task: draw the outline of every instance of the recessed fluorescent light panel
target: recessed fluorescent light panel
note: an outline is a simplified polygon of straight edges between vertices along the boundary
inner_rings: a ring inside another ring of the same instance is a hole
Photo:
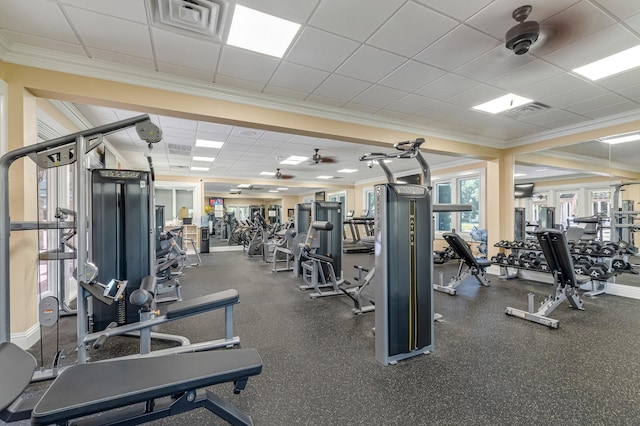
[[[309,159],[308,157],[298,156],[291,156],[286,159],[280,162],[280,164],[293,165],[297,165]]]
[[[299,24],[283,19],[236,4],[228,38],[227,44],[249,50],[280,58],[282,57],[300,28]]]
[[[215,159],[215,157],[207,157],[199,156],[195,156],[191,159],[194,161],[209,162],[213,162]]]
[[[219,149],[223,146],[224,142],[218,141],[214,141],[202,139],[196,139],[195,147],[196,146],[197,147],[210,148]]]
[[[322,176],[317,176],[316,179],[331,179],[334,177],[332,176],[320,175]]]
[[[522,177],[527,175],[524,173],[516,173],[512,176],[515,177]]]
[[[267,192],[272,193],[277,193],[280,191],[276,190],[270,190]]]
[[[342,169],[337,171],[339,173],[353,173],[359,171],[356,169]]]
[[[629,134],[627,135],[617,136],[606,138],[604,138],[598,139],[602,142],[609,144],[617,144],[629,142],[636,141],[640,140],[640,134]]]
[[[285,191],[289,189],[290,188],[284,187],[280,187],[276,189],[279,191]]]
[[[511,93],[506,95],[487,102],[480,105],[474,106],[473,109],[484,111],[489,113],[496,114],[508,110],[512,109],[525,104],[533,102],[531,99],[525,98]]]
[[[253,185],[249,184],[240,184],[236,187],[241,188],[249,188]]]
[[[615,54],[578,68],[572,70],[577,73],[594,81],[640,66],[640,45],[634,47]]]
[[[191,171],[207,171],[210,169],[207,167],[191,167]]]
[[[265,176],[275,176],[276,173],[274,172],[268,172],[264,171],[260,173],[260,175]]]

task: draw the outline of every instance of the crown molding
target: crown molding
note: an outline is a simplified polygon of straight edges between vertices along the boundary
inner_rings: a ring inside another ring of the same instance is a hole
[[[8,54],[10,50],[11,46],[11,44],[7,38],[1,34],[0,35],[0,61],[4,61],[7,62],[6,57]]]
[[[563,127],[558,129],[551,130],[539,133],[533,136],[520,138],[515,139],[509,142],[509,147],[516,147],[563,137],[573,135],[579,132],[586,132],[619,125],[638,120],[640,120],[640,109],[618,114],[590,121],[592,122],[586,125],[580,123]]]
[[[10,63],[106,80],[212,99],[250,105],[282,111],[396,131],[414,133],[422,136],[438,138],[494,148],[505,148],[505,141],[468,134],[457,134],[441,131],[435,131],[427,127],[390,119],[382,116],[373,116],[355,111],[250,91],[245,89],[231,87],[153,71],[78,56],[60,52],[56,52],[27,45],[14,43],[4,56],[4,60]]]

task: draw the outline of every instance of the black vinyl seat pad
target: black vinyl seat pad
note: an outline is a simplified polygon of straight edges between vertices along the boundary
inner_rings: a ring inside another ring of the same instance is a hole
[[[443,238],[448,242],[450,246],[456,253],[469,267],[474,267],[478,269],[483,269],[491,265],[491,262],[486,260],[479,260],[474,257],[469,247],[464,241],[458,234],[450,233],[444,233]]]
[[[47,390],[32,412],[32,424],[37,425],[49,424],[93,414],[191,390],[199,389],[221,383],[236,381],[259,374],[262,369],[262,361],[257,351],[253,349],[233,349],[121,360],[106,361],[72,366],[62,372]]]
[[[239,302],[239,294],[237,290],[233,289],[228,289],[207,295],[194,298],[184,301],[173,303],[167,307],[166,314],[167,318],[175,318],[179,317],[217,309],[229,305],[234,304]]]

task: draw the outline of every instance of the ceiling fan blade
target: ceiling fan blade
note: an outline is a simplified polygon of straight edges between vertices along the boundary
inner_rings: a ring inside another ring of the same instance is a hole
[[[280,176],[279,179],[287,180],[288,179],[292,179],[296,177],[292,175],[286,175],[284,174]]]
[[[338,161],[335,157],[323,156],[321,162],[324,163],[331,164],[333,163],[337,163]]]

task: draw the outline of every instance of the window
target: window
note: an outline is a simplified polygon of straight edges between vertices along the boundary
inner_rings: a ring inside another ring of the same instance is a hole
[[[474,227],[480,228],[482,221],[480,215],[481,207],[482,209],[480,194],[483,183],[482,174],[475,174],[466,176],[437,181],[433,182],[434,194],[434,202],[440,204],[468,204],[472,206],[472,210],[467,212],[443,212],[435,213],[435,232],[449,232],[453,230],[459,233],[470,233]]]
[[[202,205],[196,201],[199,197],[199,192],[191,188],[171,188],[166,185],[159,186],[157,183],[154,189],[154,204],[157,206],[164,206],[165,218],[166,221],[180,220],[184,217],[193,218],[193,223],[197,223],[194,216],[198,216],[199,208]]]
[[[560,223],[564,226],[574,226],[572,219],[577,215],[578,207],[578,192],[565,192],[559,194],[560,218]]]
[[[450,204],[452,200],[451,182],[446,182],[442,183],[437,183],[435,186],[436,194],[435,198],[435,202],[439,204]],[[436,231],[447,232],[451,231],[452,227],[452,212],[441,212],[436,214]]]
[[[335,202],[340,202],[342,206],[342,215],[343,221],[345,220],[346,216],[346,192],[342,191],[342,192],[330,194],[328,196],[328,201]]]
[[[533,210],[532,208],[533,214],[532,221],[538,223],[540,219],[541,208],[548,206],[548,194],[544,193],[537,193],[532,196],[533,204]]]
[[[372,217],[373,217],[375,213],[374,192],[373,190],[369,190],[365,191],[365,200],[364,207],[363,216]]]

